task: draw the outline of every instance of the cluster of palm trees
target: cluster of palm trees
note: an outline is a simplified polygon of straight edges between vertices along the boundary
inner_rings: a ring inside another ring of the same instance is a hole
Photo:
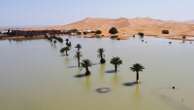
[[[61,48],[60,52],[63,53],[65,52],[65,55],[68,56],[68,51],[70,51],[71,47],[71,41],[70,43],[69,39],[64,40],[66,41],[66,46],[62,48]]]
[[[91,67],[93,65],[91,61],[88,59],[84,59],[81,61],[82,54],[80,50],[81,50],[82,47],[81,44],[77,44],[75,47],[77,50],[75,54],[75,58],[77,59],[77,65],[78,67],[82,67],[85,68],[85,72],[84,76],[88,76],[92,74],[91,73],[89,69],[89,67]],[[130,67],[131,71],[136,72],[136,83],[140,82],[139,81],[139,72],[143,71],[144,70],[144,66],[140,65],[142,64],[137,63],[135,64],[134,65]],[[120,57],[113,57],[112,59],[111,57],[110,64],[114,65],[114,72],[117,73],[118,71],[118,66],[122,64],[123,62]],[[99,48],[97,51],[98,54],[96,55],[98,56],[100,60],[100,64],[105,64],[106,62],[105,57],[105,53],[104,55],[105,50],[103,48]],[[65,55],[68,56],[68,52],[71,48],[71,41],[70,43],[69,39],[64,40],[66,41],[66,46],[63,48],[61,48],[60,52],[63,53],[65,52]]]

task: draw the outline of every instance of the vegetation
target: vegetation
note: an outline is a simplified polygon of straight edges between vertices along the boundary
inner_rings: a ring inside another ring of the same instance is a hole
[[[93,37],[100,38],[101,36],[99,35],[103,33],[102,32],[101,30],[91,31],[93,30],[87,30],[89,31],[85,31],[84,30],[83,35],[88,35],[88,34]]]
[[[182,35],[182,42],[185,43],[186,39],[186,38],[185,34],[183,37]]]
[[[69,42],[69,39],[65,39],[66,43],[66,46]]]
[[[78,67],[82,66],[80,64],[80,59],[82,56],[81,52],[79,51],[77,51],[75,56],[77,59],[78,63]]]
[[[97,35],[102,34],[102,31],[101,30],[97,30],[96,33]]]
[[[49,37],[46,35],[45,35],[48,40],[52,42],[54,40],[59,41],[57,42],[63,43],[63,39],[61,37],[57,37],[54,35],[53,35],[50,37]]]
[[[55,44],[58,42],[55,40],[52,42]]]
[[[99,48],[97,52],[98,52],[98,56],[100,59],[100,63],[103,64],[107,61],[103,58],[105,57],[104,50],[103,48]]]
[[[72,35],[76,34],[77,35],[81,34],[81,32],[77,29],[69,29],[71,30],[67,30],[65,33],[65,34]]]
[[[83,32],[84,35],[87,35],[87,32]]]
[[[101,30],[97,30],[95,33],[95,37],[97,38],[101,38],[102,31]]]
[[[80,51],[81,47],[82,48],[81,44],[78,44],[74,47],[78,50],[76,51]]]
[[[63,39],[59,37],[54,37],[54,40],[55,38],[58,42],[63,43]]]
[[[116,35],[112,35],[111,38],[114,39],[118,38],[118,36]]]
[[[75,57],[77,58],[78,63],[78,67],[80,67],[80,57],[82,56],[80,50],[82,47],[80,44],[77,44],[75,47],[77,50]]]
[[[110,39],[111,38],[114,39],[118,38],[118,35],[116,35],[118,32],[117,28],[113,27],[111,28],[110,28],[109,32],[111,35]]]
[[[137,34],[141,37],[139,38],[143,38],[144,37],[144,33],[140,32]]]
[[[9,36],[24,36],[28,37],[37,36],[43,35],[43,36],[47,34],[62,34],[64,33],[59,30],[12,30],[8,29],[8,32],[4,34],[7,34]]]
[[[84,59],[86,60],[82,60],[81,65],[84,69],[85,68],[86,71],[85,74],[87,76],[91,74],[90,70],[89,72],[89,67],[93,65],[92,64],[90,60],[88,59]]]
[[[139,80],[139,72],[143,71],[144,70],[144,66],[140,65],[142,64],[137,63],[135,64],[131,67],[130,66],[131,71],[136,72],[136,81],[138,84]]]
[[[77,33],[77,35],[81,35],[82,34],[79,30]]]
[[[69,48],[68,46],[63,48],[59,51],[62,53],[66,52],[65,53],[67,54],[64,55],[68,56],[68,51],[70,50],[70,46]]]
[[[119,71],[117,69],[118,65],[121,65],[122,63],[122,59],[121,61],[120,57],[113,57],[110,62],[110,63],[114,65],[115,68],[115,72]]]
[[[71,41],[70,43],[69,39],[64,40],[66,41],[66,46],[70,48],[71,48]]]
[[[113,27],[109,30],[110,35],[111,34],[114,35],[118,33],[118,32],[117,28]]]
[[[80,51],[81,47],[82,48],[81,44],[78,43],[75,47],[77,50],[75,56],[77,59],[77,63],[78,67],[82,67],[85,68],[85,74],[83,75],[79,75],[82,76],[86,76],[91,75],[91,73],[89,69],[92,65],[91,61],[89,59],[85,59],[81,61],[82,53]],[[144,66],[140,65],[142,64],[137,63],[135,64],[131,67],[130,66],[131,71],[136,72],[136,83],[140,82],[139,81],[139,72],[143,71],[144,70]],[[113,57],[110,61],[111,64],[114,65],[114,72],[118,72],[118,66],[122,64],[124,62],[119,58],[121,57]],[[106,62],[105,57],[105,53],[104,55],[105,50],[103,48],[99,48],[97,51],[98,54],[97,55],[100,59],[100,64],[105,64]],[[65,47],[60,49],[60,52],[63,53],[65,52],[65,55],[68,56],[68,51],[70,51],[71,45],[71,43],[68,38],[66,40],[65,38],[66,45]],[[54,35],[50,37],[46,36],[48,37],[46,38],[52,42],[56,43],[57,41],[63,43],[63,39],[59,37],[57,37]],[[118,33],[118,30],[114,27],[112,27],[109,31],[110,34],[114,35]],[[96,30],[98,31],[91,31],[97,35],[101,34],[102,33],[101,30]],[[144,37],[144,33],[140,32],[137,34],[142,38]],[[163,30],[162,33],[167,33],[165,34],[169,33],[168,30]],[[79,30],[70,30],[72,31],[68,31],[71,32],[76,32]],[[182,39],[186,39],[186,36],[183,36]],[[86,34],[86,32],[83,33]],[[135,37],[135,35],[132,36]]]
[[[169,34],[169,30],[162,30],[162,34]]]
[[[186,38],[186,36],[182,36],[182,39],[185,40]]]

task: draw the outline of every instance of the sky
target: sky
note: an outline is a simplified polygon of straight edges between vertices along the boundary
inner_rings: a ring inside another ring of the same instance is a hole
[[[32,26],[49,25],[66,24],[83,19],[87,17],[94,17],[113,18],[128,17],[126,18],[143,17],[150,17],[158,19],[167,20],[175,20],[179,21],[194,20],[194,0],[0,0],[0,27],[5,26]]]

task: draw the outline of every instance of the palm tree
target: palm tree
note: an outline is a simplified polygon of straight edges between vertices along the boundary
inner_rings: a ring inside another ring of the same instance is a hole
[[[81,44],[78,44],[74,47],[77,48],[78,53],[82,47]]]
[[[67,57],[68,55],[68,51],[70,50],[70,46],[69,48],[68,46],[63,48],[59,51],[62,53],[64,53],[65,51]]]
[[[97,52],[98,52],[98,56],[100,59],[100,63],[103,64],[106,62],[104,58],[105,57],[104,50],[103,48],[99,48]]]
[[[137,34],[141,37],[139,38],[144,38],[144,33],[140,32]]]
[[[97,35],[102,34],[102,31],[100,30],[98,30],[95,32]]]
[[[182,35],[182,39],[185,40],[186,38],[185,34],[183,37]]]
[[[64,41],[66,41],[66,47],[67,45],[70,49],[71,46],[71,43],[68,38]]]
[[[84,59],[86,60],[82,60],[81,65],[81,66],[85,68],[86,71],[85,74],[87,76],[91,74],[89,70],[89,67],[93,65],[92,64],[90,60],[88,59]]]
[[[69,39],[65,39],[66,43],[66,46],[69,42]]]
[[[78,63],[78,67],[80,67],[80,59],[82,56],[81,52],[79,51],[77,51],[75,56],[77,59]]]
[[[131,71],[136,72],[136,81],[138,84],[139,80],[139,72],[142,71],[143,71],[144,67],[145,66],[140,65],[142,64],[137,63],[135,64],[131,67],[130,66]]]
[[[182,42],[185,43],[186,39],[186,38],[185,34],[183,37],[182,35]]]
[[[115,34],[119,33],[118,32],[117,28],[113,27],[111,29],[110,27],[109,33],[114,35]]]
[[[111,29],[110,27],[109,33],[111,34],[111,38],[117,38],[119,36],[116,35],[118,32],[117,28],[113,27]]]
[[[162,30],[162,34],[169,34],[169,30]]]
[[[67,42],[66,45],[67,47],[71,48],[71,42]]]
[[[55,44],[58,42],[55,40],[52,42]]]
[[[115,66],[115,72],[117,72],[117,66],[122,64],[122,59],[121,61],[120,57],[113,57],[110,62],[112,64]]]

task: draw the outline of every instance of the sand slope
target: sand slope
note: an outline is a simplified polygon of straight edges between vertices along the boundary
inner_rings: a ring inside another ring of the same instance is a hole
[[[194,36],[194,23],[192,22],[184,22],[168,21],[164,21],[155,19],[147,18],[135,18],[131,19],[123,18],[114,19],[98,18],[86,18],[86,19],[73,23],[65,25],[57,26],[51,28],[53,28],[63,30],[73,29],[77,29],[81,31],[90,30],[96,30],[98,29],[102,31],[105,36],[107,36],[109,35],[108,30],[112,27],[116,27],[119,31],[120,38],[124,38],[130,36],[139,32],[142,32],[146,34],[144,35],[149,35],[160,36],[168,38],[182,38],[183,35],[187,35],[185,36],[190,37]],[[161,31],[164,30],[169,30],[170,32],[170,34],[166,35],[162,34]]]

